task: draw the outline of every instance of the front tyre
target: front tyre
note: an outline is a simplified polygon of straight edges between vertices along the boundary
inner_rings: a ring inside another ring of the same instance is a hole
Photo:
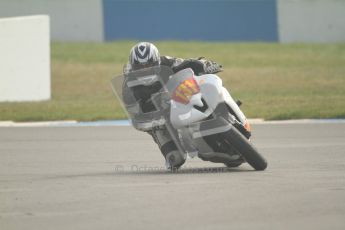
[[[256,149],[236,128],[232,127],[230,130],[225,133],[226,141],[227,142],[240,153],[247,162],[256,170],[265,170],[267,167],[267,162],[259,153]]]

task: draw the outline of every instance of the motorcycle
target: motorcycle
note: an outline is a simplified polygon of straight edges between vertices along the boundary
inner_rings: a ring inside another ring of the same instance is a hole
[[[218,163],[223,163],[228,167],[237,167],[246,162],[256,170],[266,170],[267,162],[250,141],[250,126],[245,116],[227,90],[223,87],[221,79],[215,74],[207,74],[196,76],[191,68],[187,68],[174,73],[170,67],[164,66],[157,66],[132,72],[112,78],[112,87],[124,108],[134,128],[147,132],[159,129],[166,129],[180,152],[185,156],[193,157],[197,156],[203,160]]]

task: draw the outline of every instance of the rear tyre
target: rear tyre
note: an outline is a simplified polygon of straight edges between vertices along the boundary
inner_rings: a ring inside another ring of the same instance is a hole
[[[200,153],[199,156],[202,160],[209,161],[216,163],[222,163],[226,166],[230,168],[239,167],[242,163],[246,162],[240,157],[239,159],[235,160],[230,160],[229,157],[232,158],[234,157],[235,151],[233,147],[232,149],[226,141],[224,141],[228,138],[223,134],[225,133],[220,133],[216,134],[207,136],[204,136],[203,139],[208,146],[212,149],[214,153],[223,153],[223,158],[220,154],[216,155],[216,154],[212,157],[203,157]],[[239,155],[236,151],[236,155],[238,156]]]
[[[235,128],[233,126],[230,130],[225,133],[226,140],[225,141],[227,142],[240,153],[247,162],[256,170],[265,170],[267,167],[267,161],[263,158],[252,144]]]
[[[227,166],[229,168],[233,168],[238,167],[244,162],[242,161],[240,162],[234,162],[224,163],[226,167]]]

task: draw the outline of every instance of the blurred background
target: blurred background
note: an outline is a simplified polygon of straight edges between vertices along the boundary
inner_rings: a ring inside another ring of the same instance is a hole
[[[341,0],[217,0],[213,1],[207,0],[111,0],[62,0],[58,1],[50,0],[1,0],[0,17],[8,17],[41,14],[48,14],[51,19],[51,38],[55,41],[90,41],[99,42],[123,39],[150,40],[194,40],[217,41],[246,41],[291,42],[341,42],[345,40],[345,3]]]
[[[224,72],[220,74],[224,84],[235,98],[244,102],[243,109],[249,118],[281,119],[304,118],[345,118],[345,0],[188,0],[184,1],[176,0],[72,0],[1,0],[0,5],[0,71],[0,120],[30,121],[47,120],[104,120],[125,118],[125,114],[113,95],[110,85],[110,78],[120,74],[130,49],[135,43],[142,40],[154,42],[163,55],[175,56],[185,58],[204,56],[220,63],[224,66]],[[33,89],[28,93],[44,92],[33,97],[15,97],[18,92],[24,92],[31,84]],[[22,16],[45,15],[42,19]],[[11,17],[22,17],[15,19],[16,26],[12,25]]]

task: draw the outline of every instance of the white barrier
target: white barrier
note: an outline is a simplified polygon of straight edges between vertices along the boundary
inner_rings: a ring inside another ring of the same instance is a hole
[[[0,0],[0,17],[8,17],[28,15],[36,15],[40,14],[49,15],[51,22],[51,39],[54,41],[88,41],[99,42],[103,41],[103,23],[102,4],[102,0]]]
[[[345,42],[345,0],[278,0],[278,25],[280,41],[284,43],[289,42]]]
[[[49,17],[44,15],[36,16],[0,19],[0,101],[30,101],[47,100],[51,98],[50,81],[50,46],[49,23]]]

